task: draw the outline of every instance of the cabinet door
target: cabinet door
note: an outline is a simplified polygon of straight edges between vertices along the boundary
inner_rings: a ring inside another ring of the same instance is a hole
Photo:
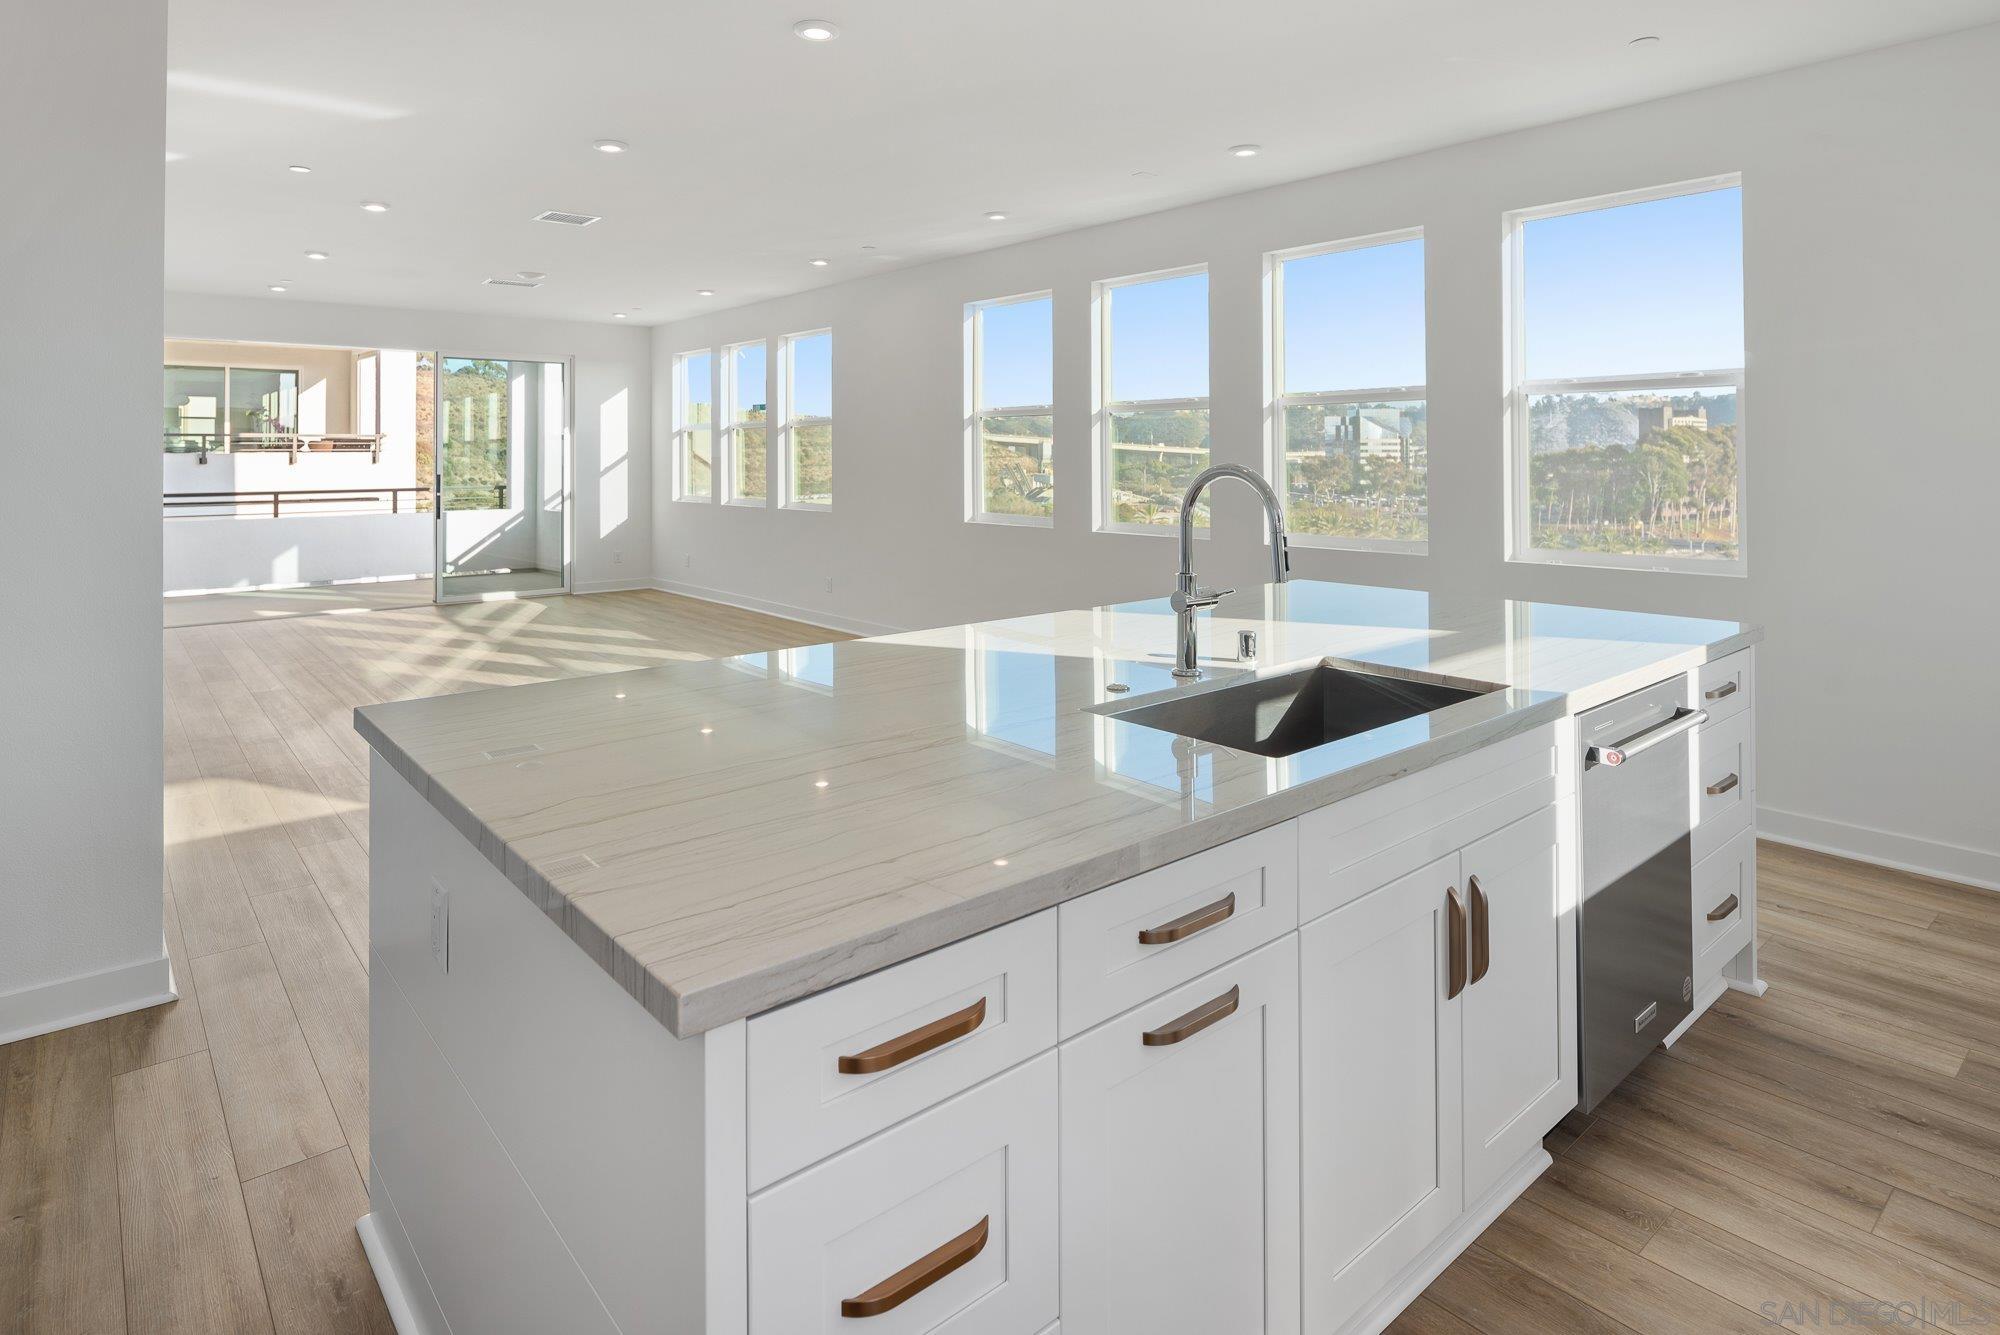
[[[1559,808],[1552,806],[1467,846],[1460,854],[1469,914],[1469,982],[1463,994],[1465,1197],[1472,1203],[1540,1142],[1542,1137],[1575,1103],[1574,896],[1564,892],[1558,844]]]
[[[1299,1329],[1298,1172],[1299,1146],[1297,940],[1291,934],[1073,1039],[1060,1048],[1061,1121],[1062,1325],[1068,1335],[1290,1335]]]
[[[1458,856],[1452,853],[1300,928],[1304,1325],[1311,1332],[1335,1331],[1454,1222],[1463,1205],[1460,1000],[1450,997],[1453,897],[1462,893]]]

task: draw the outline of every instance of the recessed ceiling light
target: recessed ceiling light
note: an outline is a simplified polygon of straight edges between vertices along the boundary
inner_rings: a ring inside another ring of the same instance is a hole
[[[715,729],[711,726],[705,726],[700,729],[700,733],[703,735],[712,735]]]
[[[1131,176],[1136,179],[1152,179],[1157,177],[1158,173],[1150,170],[1141,169],[1132,172]]]
[[[389,209],[389,205],[383,202],[375,201],[362,201],[360,207],[365,211],[373,213],[386,213]]]
[[[1239,144],[1230,147],[1227,152],[1232,156],[1240,158],[1248,158],[1256,156],[1261,152],[1261,146],[1254,144]]]
[[[1660,42],[1660,37],[1656,35],[1642,35],[1631,40],[1627,45],[1637,46],[1653,44]]]
[[[806,19],[796,22],[791,29],[798,37],[811,42],[824,42],[832,40],[838,36],[838,30],[835,25],[825,19]]]
[[[293,164],[288,166],[288,171],[292,173],[301,174],[308,174],[313,170],[310,166],[299,164]]]
[[[629,318],[625,312],[612,312],[612,318],[619,319],[624,319]]]
[[[812,258],[807,262],[814,267],[828,267],[830,260],[823,258]]]
[[[997,858],[993,860],[993,865],[997,867],[1005,867],[1009,865],[1009,859],[1004,858]]]
[[[516,272],[516,276],[522,280],[539,282],[547,277],[546,272],[522,270]]]
[[[696,290],[696,295],[700,297],[713,297],[716,292],[712,289],[708,289],[704,288]]]
[[[1006,221],[1010,215],[1003,211],[989,211],[983,215],[987,221],[996,223]]]
[[[315,250],[310,250],[305,253],[305,258],[315,261],[324,261],[330,258],[327,252]]]
[[[829,781],[823,779],[815,781],[814,787],[821,789],[826,789],[829,785]]]
[[[268,290],[274,293],[282,293],[288,291],[285,284],[268,284]]]
[[[593,147],[601,153],[612,155],[625,153],[630,148],[626,142],[613,139],[601,139],[594,142]]]

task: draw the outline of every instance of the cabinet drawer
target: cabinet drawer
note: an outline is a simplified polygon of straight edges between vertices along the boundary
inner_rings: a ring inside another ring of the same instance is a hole
[[[1755,923],[1755,830],[1746,828],[1693,868],[1694,986],[1698,994],[1751,939]]]
[[[1069,1037],[1291,930],[1298,924],[1298,827],[1289,821],[1061,904],[1059,937],[1061,1033]]]
[[[749,1187],[761,1188],[1053,1046],[1056,1038],[1056,911],[1050,909],[749,1020],[747,1042]]]
[[[1702,665],[1696,673],[1694,706],[1708,711],[1712,725],[1751,706],[1754,684],[1753,651],[1746,649]]]
[[[1742,708],[1723,721],[1707,723],[1695,734],[1691,765],[1695,827],[1693,833],[1693,857],[1697,862],[1711,855],[1752,822],[1755,782],[1754,709]]]
[[[1013,1335],[1042,1329],[1058,1316],[1057,1107],[1056,1055],[1050,1052],[752,1199],[749,1222],[749,1335],[782,1335],[866,1331],[870,1335]]]

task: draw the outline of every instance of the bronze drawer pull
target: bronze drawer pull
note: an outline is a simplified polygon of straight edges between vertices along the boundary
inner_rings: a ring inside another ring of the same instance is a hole
[[[1707,920],[1711,922],[1721,921],[1727,918],[1739,908],[1739,900],[1737,895],[1731,894],[1707,914]]]
[[[1712,785],[1706,786],[1704,791],[1710,796],[1721,795],[1730,791],[1738,786],[1739,778],[1738,773],[1732,772],[1723,779]]]
[[[915,1058],[978,1029],[985,1018],[987,999],[983,996],[965,1008],[857,1054],[843,1055],[838,1060],[838,1071],[844,1074],[870,1074],[891,1068]]]
[[[979,1255],[988,1240],[990,1219],[987,1215],[971,1228],[857,1296],[842,1300],[840,1310],[843,1318],[865,1318],[888,1312],[915,1296]]]
[[[1470,914],[1470,970],[1467,985],[1475,984],[1485,977],[1490,967],[1490,923],[1489,900],[1475,875],[1467,881],[1471,897]]]
[[[1725,698],[1735,693],[1740,688],[1737,680],[1729,680],[1722,685],[1704,692],[1704,699],[1712,701]]]
[[[1162,1027],[1142,1033],[1142,1045],[1149,1047],[1165,1046],[1177,1044],[1235,1013],[1240,1003],[1240,986],[1232,986],[1226,993],[1178,1017]]]
[[[1466,986],[1467,968],[1467,916],[1465,904],[1456,886],[1447,888],[1447,907],[1448,957],[1449,971],[1447,1000],[1457,997]]]
[[[1235,908],[1235,896],[1233,892],[1222,899],[1152,928],[1141,930],[1138,934],[1139,944],[1148,946],[1169,944],[1189,937],[1232,916]]]

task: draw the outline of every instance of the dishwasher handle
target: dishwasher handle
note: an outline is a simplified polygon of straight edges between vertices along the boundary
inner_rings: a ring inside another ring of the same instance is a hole
[[[1709,716],[1705,710],[1680,707],[1668,721],[1644,730],[1610,746],[1590,746],[1586,752],[1586,766],[1602,765],[1615,767],[1638,755],[1673,738],[1686,733],[1706,722]]]

